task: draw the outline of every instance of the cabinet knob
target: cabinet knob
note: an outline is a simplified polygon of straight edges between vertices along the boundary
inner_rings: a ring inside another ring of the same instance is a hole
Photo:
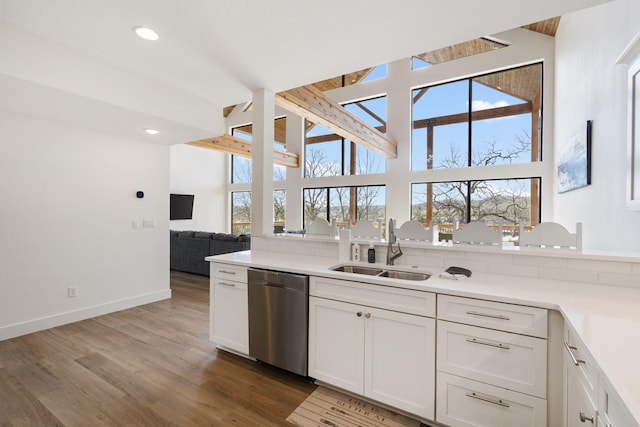
[[[587,417],[587,415],[582,411],[580,411],[579,414],[580,421],[584,423],[587,421],[591,422],[593,425],[594,419],[593,417]]]
[[[367,319],[371,317],[371,313],[366,313],[365,315],[365,319],[366,317]]]
[[[361,317],[363,313],[360,311],[356,313],[357,317]]]

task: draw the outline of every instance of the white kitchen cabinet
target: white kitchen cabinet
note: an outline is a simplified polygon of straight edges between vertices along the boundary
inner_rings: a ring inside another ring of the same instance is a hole
[[[321,381],[392,406],[427,419],[434,419],[435,395],[435,319],[386,310],[349,302],[338,301],[311,296],[309,306],[309,375]],[[348,288],[351,282],[343,282],[343,287]]]
[[[485,426],[510,426],[543,427],[547,425],[547,352],[548,318],[546,310],[532,307],[438,294],[437,331],[437,378],[436,421],[452,427]]]
[[[565,351],[563,357],[564,375],[564,385],[565,427],[575,427],[596,426],[597,420],[596,402],[598,371],[590,355],[576,338],[572,331],[568,329],[565,332]]]
[[[309,302],[309,375],[316,379],[355,393],[362,394],[364,389],[364,339],[363,308],[357,305],[337,301],[318,298],[311,296]]]
[[[210,339],[223,349],[247,356],[249,351],[248,338],[248,299],[247,268],[217,263],[212,263],[211,267],[210,306]]]
[[[586,346],[579,340],[573,330],[567,328],[565,332],[565,353],[563,358],[565,374],[564,375],[565,407],[566,427],[638,427],[632,416],[611,385],[604,374],[597,365],[591,354],[586,350]]]
[[[455,296],[439,294],[437,298],[438,302],[438,319],[460,323],[542,338],[547,338],[548,320],[547,310],[541,308]]]
[[[578,372],[570,361],[567,361],[565,365],[566,367],[566,420],[566,427],[573,427],[596,426],[596,417],[597,415],[595,405]]]
[[[597,404],[598,414],[600,421],[597,425],[599,427],[638,427],[638,424],[634,421],[632,416],[607,379],[601,373],[598,383],[598,395]]]
[[[546,400],[450,374],[439,371],[437,381],[437,421],[448,426],[455,427],[547,427],[546,418],[547,404]]]
[[[438,321],[437,332],[438,370],[546,399],[547,375],[547,341],[543,339],[444,321]]]
[[[435,319],[377,309],[365,308],[365,356],[364,395],[376,400],[428,419],[434,419],[435,407]]]

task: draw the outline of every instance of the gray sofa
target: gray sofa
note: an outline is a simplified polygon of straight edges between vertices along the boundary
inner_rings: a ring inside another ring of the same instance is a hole
[[[250,249],[250,235],[235,235],[223,233],[217,233],[197,231],[180,231],[170,230],[170,269],[185,272],[207,276],[209,276],[209,263],[203,259],[208,256],[240,251]]]

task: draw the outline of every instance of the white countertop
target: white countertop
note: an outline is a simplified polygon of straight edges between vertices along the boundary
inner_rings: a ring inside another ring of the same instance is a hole
[[[374,277],[331,271],[329,267],[340,264],[337,259],[269,252],[245,251],[209,257],[205,260],[304,274],[371,283],[389,286],[535,306],[559,311],[586,346],[600,368],[636,420],[640,425],[640,366],[637,362],[640,351],[640,289],[586,284],[483,273],[475,273],[468,279],[451,280],[438,277],[441,272],[431,269],[419,269],[419,271],[430,271],[433,275],[428,281],[418,282]],[[362,266],[376,265],[386,267],[382,264],[368,264],[361,261]]]

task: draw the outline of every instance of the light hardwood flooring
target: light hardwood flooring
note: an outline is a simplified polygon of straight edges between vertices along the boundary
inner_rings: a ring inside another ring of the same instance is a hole
[[[275,426],[290,425],[284,420],[316,387],[301,377],[218,350],[208,340],[209,278],[171,271],[172,299],[134,308],[0,342],[0,426]]]

